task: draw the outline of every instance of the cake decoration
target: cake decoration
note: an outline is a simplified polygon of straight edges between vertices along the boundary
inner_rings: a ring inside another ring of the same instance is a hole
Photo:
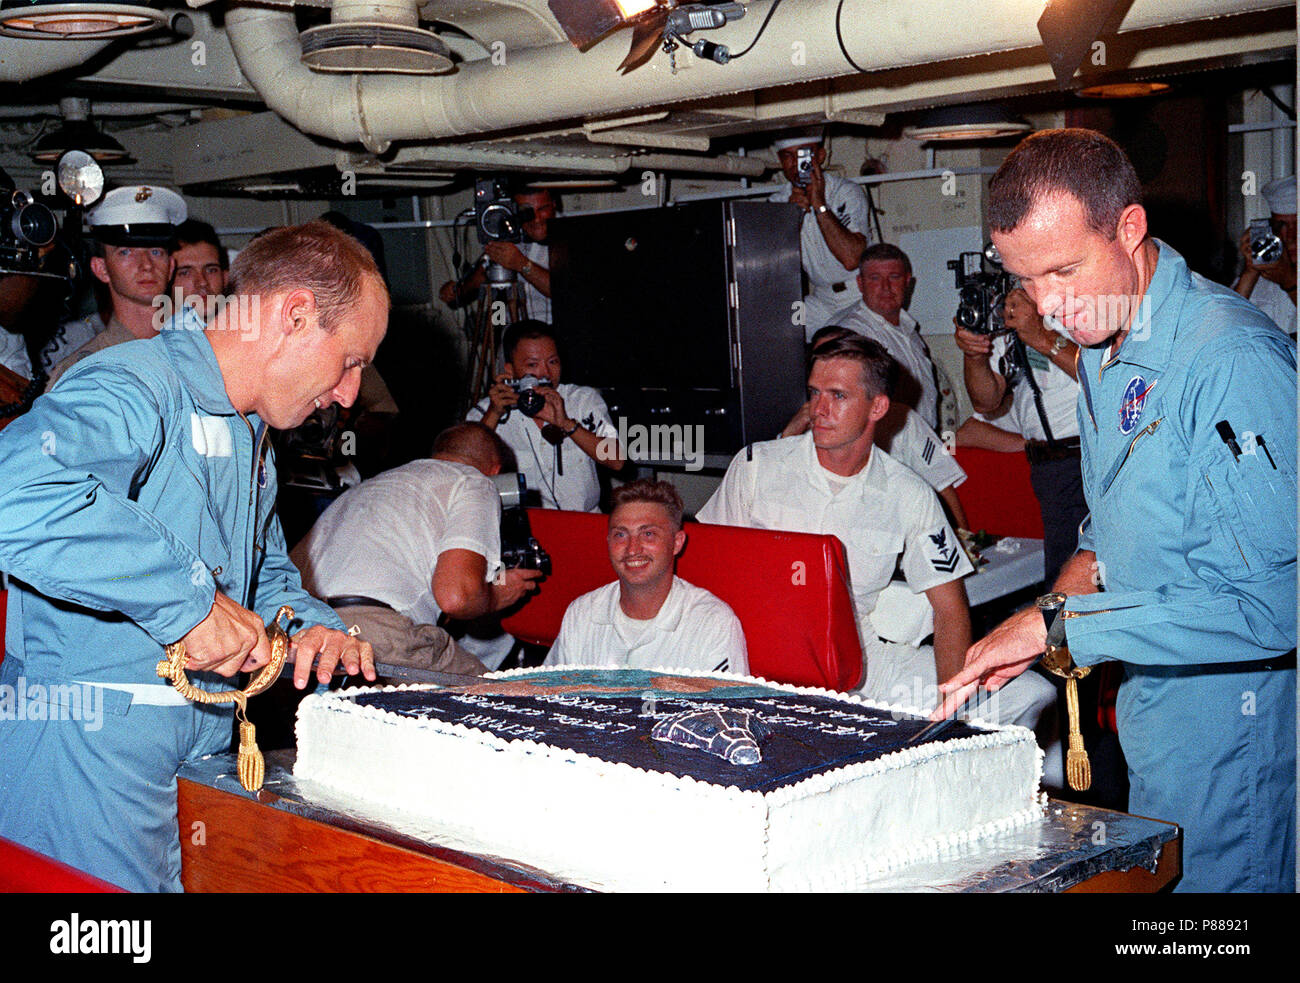
[[[698,749],[721,758],[734,765],[754,765],[762,760],[760,744],[771,736],[771,731],[758,715],[745,710],[723,709],[708,709],[695,711],[685,711],[657,722],[652,729],[651,736],[655,740],[688,748]]]

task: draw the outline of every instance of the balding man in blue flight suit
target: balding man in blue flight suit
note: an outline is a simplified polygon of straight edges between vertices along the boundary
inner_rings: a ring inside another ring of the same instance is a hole
[[[276,489],[266,430],[298,426],[315,407],[354,400],[362,367],[373,357],[387,326],[389,296],[367,250],[324,222],[270,231],[241,252],[231,271],[232,297],[206,326],[186,308],[155,338],[132,341],[97,353],[78,364],[0,436],[0,567],[11,575],[4,662],[0,667],[0,835],[130,890],[179,890],[181,870],[176,808],[176,771],[184,761],[229,749],[233,706],[192,706],[155,675],[165,645],[184,640],[192,682],[204,689],[228,688],[226,677],[266,664],[271,652],[263,624],[288,603],[306,627],[292,634],[296,685],[306,686],[314,663],[321,682],[339,665],[374,679],[371,646],[347,636],[336,614],[304,592],[274,512]]]
[[[1123,150],[1095,131],[1070,129],[1035,133],[1011,153],[990,184],[989,223],[1006,268],[1017,275],[1043,315],[1055,316],[1081,347],[1079,412],[1084,484],[1090,514],[1081,531],[1079,552],[1063,567],[1055,589],[1069,596],[1049,631],[1033,607],[1010,618],[969,650],[965,668],[942,687],[948,694],[937,715],[956,707],[981,683],[994,690],[1034,662],[1048,640],[1067,643],[1078,666],[1116,660],[1125,668],[1117,706],[1119,733],[1130,771],[1129,812],[1178,823],[1184,832],[1182,891],[1294,891],[1296,764],[1296,347],[1268,319],[1233,293],[1191,272],[1176,251],[1149,237],[1139,182]]]

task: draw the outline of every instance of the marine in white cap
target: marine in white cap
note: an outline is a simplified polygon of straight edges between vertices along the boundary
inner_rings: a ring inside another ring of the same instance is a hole
[[[107,286],[110,308],[106,322],[99,312],[62,324],[41,355],[50,388],[69,367],[94,352],[129,340],[152,337],[157,334],[155,298],[165,295],[174,270],[175,228],[188,217],[183,197],[169,188],[147,185],[136,185],[110,190],[100,203],[86,214],[94,252],[89,265],[95,278]]]
[[[1288,175],[1266,184],[1261,190],[1270,207],[1272,231],[1283,243],[1283,255],[1272,263],[1256,263],[1251,255],[1249,230],[1243,234],[1240,246],[1246,266],[1233,288],[1266,313],[1286,333],[1295,338],[1297,331],[1296,292],[1297,278],[1297,184],[1295,175]]]
[[[806,340],[827,323],[832,314],[854,299],[852,288],[860,257],[871,241],[868,225],[869,207],[865,193],[859,185],[822,171],[827,154],[820,131],[805,131],[776,140],[773,145],[783,172],[790,184],[771,196],[770,201],[794,203],[805,211],[800,234],[803,268],[808,280],[809,293],[804,299],[804,325]],[[805,175],[799,173],[799,152],[803,147],[811,151],[811,167]]]

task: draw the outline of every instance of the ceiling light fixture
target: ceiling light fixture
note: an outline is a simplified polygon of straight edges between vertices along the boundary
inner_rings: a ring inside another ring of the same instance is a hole
[[[944,106],[928,111],[918,118],[917,122],[902,129],[905,137],[920,141],[959,141],[992,140],[1019,135],[1030,131],[1032,127],[1027,121],[1010,113],[1005,107],[995,105]]]
[[[171,14],[147,6],[114,0],[89,0],[85,2],[50,3],[43,0],[0,0],[0,35],[29,39],[63,40],[72,39],[103,39],[144,33],[166,26],[171,18]]]
[[[1108,99],[1121,98],[1140,98],[1168,91],[1171,87],[1168,83],[1160,82],[1128,81],[1130,82],[1116,82],[1092,85],[1081,88],[1076,92],[1079,97]]]
[[[60,108],[64,121],[58,128],[40,138],[28,155],[36,163],[55,163],[68,151],[83,151],[100,164],[115,164],[129,161],[129,154],[118,141],[96,128],[90,120],[90,101],[84,98],[66,97],[60,100]]]

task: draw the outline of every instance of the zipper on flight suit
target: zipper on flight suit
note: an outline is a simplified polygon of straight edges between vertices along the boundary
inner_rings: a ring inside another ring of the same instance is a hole
[[[1226,523],[1223,524],[1233,539],[1235,545],[1239,552],[1247,569],[1250,570],[1250,565],[1231,526]],[[1208,474],[1203,474],[1208,487],[1210,488],[1212,496],[1217,500],[1217,495]]]
[[[1102,489],[1104,495],[1111,486],[1126,463],[1140,439],[1155,432],[1164,419],[1160,417],[1150,423],[1135,435],[1129,445],[1128,449],[1109,475]]]

